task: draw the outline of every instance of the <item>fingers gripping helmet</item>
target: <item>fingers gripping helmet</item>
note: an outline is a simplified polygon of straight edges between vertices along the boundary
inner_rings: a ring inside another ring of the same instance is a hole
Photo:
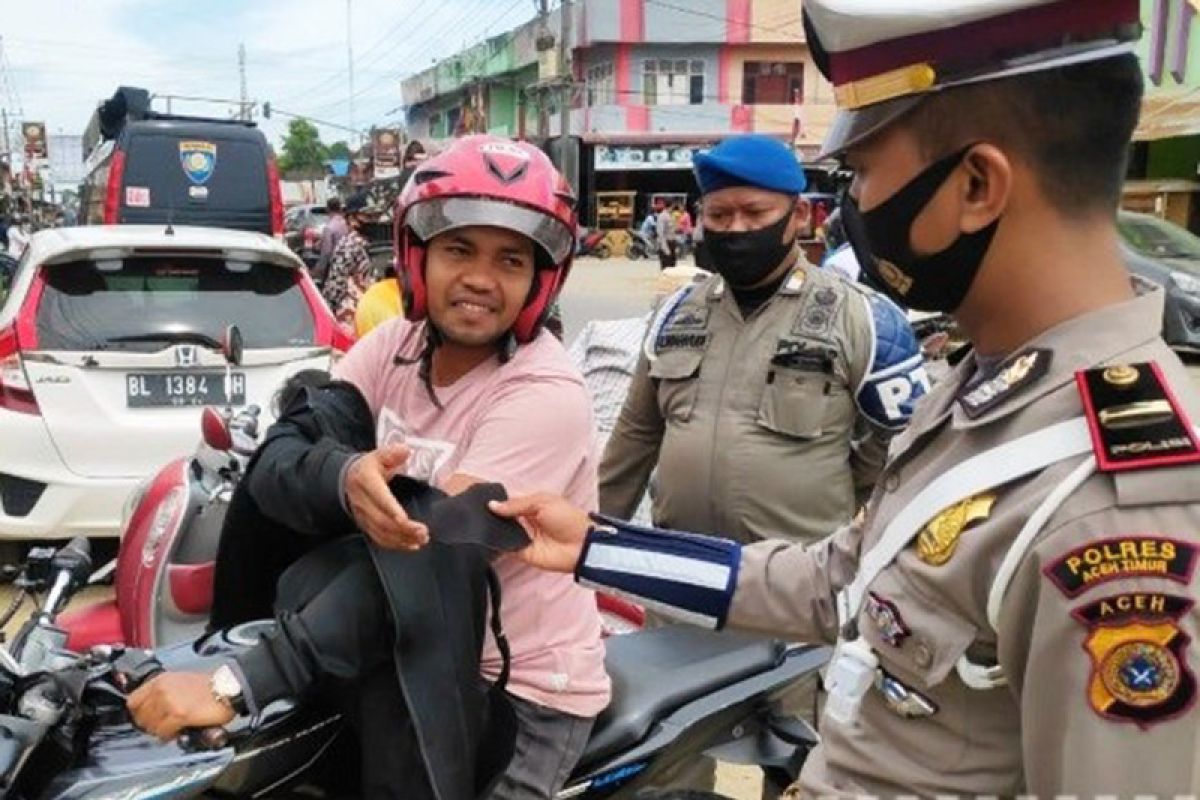
[[[568,273],[574,253],[576,223],[574,192],[543,152],[530,144],[493,136],[477,135],[458,139],[444,151],[422,163],[413,173],[397,201],[394,234],[398,265],[405,296],[405,315],[414,322],[425,319],[429,310],[425,274],[426,243],[438,235],[461,227],[484,226],[503,228],[527,236],[536,244],[535,277],[532,290],[511,331],[517,343],[529,342],[537,335]]]

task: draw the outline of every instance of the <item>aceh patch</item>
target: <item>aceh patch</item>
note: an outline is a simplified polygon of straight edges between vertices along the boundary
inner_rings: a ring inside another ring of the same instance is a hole
[[[1087,701],[1096,713],[1109,720],[1133,723],[1144,729],[1182,714],[1193,704],[1196,692],[1196,679],[1187,662],[1187,647],[1191,639],[1180,627],[1180,620],[1194,606],[1191,599],[1168,594],[1151,592],[1129,592],[1101,599],[1073,611],[1072,616],[1089,630],[1082,646],[1092,661],[1087,690]]]

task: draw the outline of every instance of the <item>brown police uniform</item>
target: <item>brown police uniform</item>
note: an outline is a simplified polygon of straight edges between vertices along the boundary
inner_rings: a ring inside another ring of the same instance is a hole
[[[1060,324],[983,376],[970,356],[921,403],[908,429],[893,442],[891,457],[863,517],[811,548],[765,542],[745,548],[730,616],[730,625],[834,642],[839,630],[838,594],[850,584],[890,526],[936,482],[955,483],[965,472],[994,473],[1000,481],[1015,460],[1012,453],[964,467],[971,459],[1032,434],[1019,449],[1031,457],[1065,429],[1084,433],[1083,448],[1039,471],[959,497],[927,515],[911,542],[871,582],[844,636],[860,635],[878,658],[879,674],[851,724],[823,719],[821,745],[806,764],[797,793],[804,795],[996,795],[1193,795],[1200,791],[1200,716],[1195,709],[1200,630],[1195,569],[1200,553],[1200,439],[1192,426],[1200,417],[1200,396],[1176,355],[1161,341],[1162,292],[1143,288],[1139,298]],[[1008,568],[1010,583],[996,580]]]
[[[928,385],[915,340],[900,310],[872,292],[802,262],[771,299],[745,319],[721,277],[715,276],[666,302],[652,324],[619,420],[606,448],[600,471],[600,507],[605,513],[626,518],[635,511],[653,468],[659,465],[652,509],[656,525],[726,535],[746,542],[784,535],[800,542],[813,541],[849,520],[880,470],[893,429],[906,424],[912,405]]]

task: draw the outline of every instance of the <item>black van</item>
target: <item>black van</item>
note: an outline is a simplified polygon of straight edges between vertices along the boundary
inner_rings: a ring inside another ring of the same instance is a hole
[[[99,107],[83,137],[88,172],[82,190],[83,221],[87,224],[145,224],[168,223],[226,228],[283,235],[283,206],[276,161],[263,133],[253,123],[162,114],[149,109],[150,98],[147,90],[123,87]]]

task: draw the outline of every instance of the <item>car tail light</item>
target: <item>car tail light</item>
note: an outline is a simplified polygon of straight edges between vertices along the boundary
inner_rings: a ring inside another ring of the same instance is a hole
[[[303,246],[310,249],[316,247],[319,237],[319,232],[316,228],[310,227],[305,227],[303,234]]]
[[[314,336],[317,344],[331,347],[336,358],[348,352],[355,342],[355,338],[343,330],[309,276],[307,272],[297,271],[297,277],[314,319]]]
[[[12,328],[0,329],[0,407],[16,412],[30,414],[39,414],[39,409],[21,360],[19,343],[16,331]]]
[[[284,232],[284,212],[279,172],[275,157],[269,156],[267,164],[267,174],[272,234],[277,237],[282,237]]]
[[[121,194],[126,157],[125,151],[117,149],[114,154],[110,166],[104,206],[103,220],[104,224],[117,224],[119,220],[119,214],[121,203]]]

